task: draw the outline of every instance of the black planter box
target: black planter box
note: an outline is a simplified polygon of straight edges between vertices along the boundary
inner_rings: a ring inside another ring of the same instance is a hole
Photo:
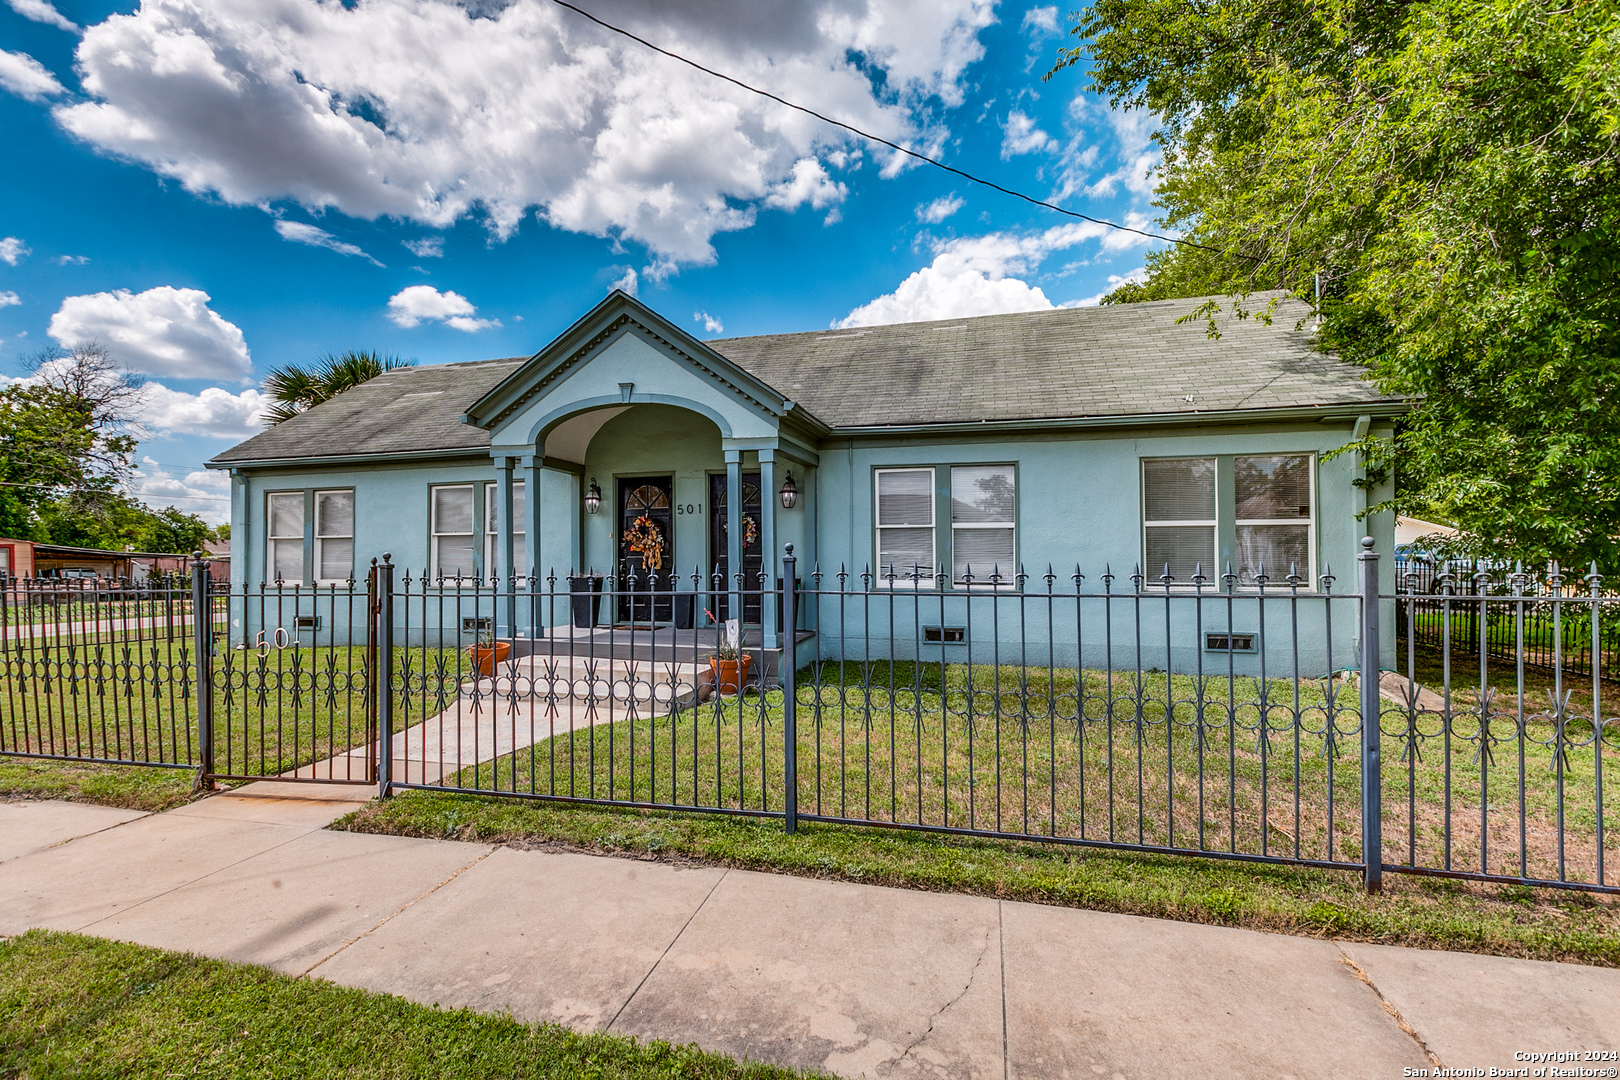
[[[604,578],[600,575],[569,577],[571,597],[572,620],[575,627],[590,628],[596,626],[599,620]]]

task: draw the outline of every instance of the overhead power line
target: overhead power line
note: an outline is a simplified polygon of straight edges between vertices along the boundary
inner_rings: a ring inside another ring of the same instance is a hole
[[[649,49],[718,79],[876,143],[980,185],[1054,212],[1117,230],[1160,241],[1222,254],[1221,249],[1184,239],[1135,228],[1075,211],[1004,186],[947,164],[935,158],[856,127],[715,70],[677,53],[659,46],[625,29],[608,22],[566,0],[552,0],[557,4],[612,32],[632,40]]]

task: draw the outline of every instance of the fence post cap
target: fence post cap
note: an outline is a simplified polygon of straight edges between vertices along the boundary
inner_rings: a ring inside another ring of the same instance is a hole
[[[1361,547],[1366,551],[1371,552],[1375,545],[1375,539],[1371,536],[1364,536],[1361,540]]]
[[[788,557],[792,557],[794,552],[794,545],[791,541],[785,544],[785,555]]]

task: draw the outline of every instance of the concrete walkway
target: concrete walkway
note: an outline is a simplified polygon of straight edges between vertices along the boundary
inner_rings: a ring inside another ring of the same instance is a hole
[[[1620,1050],[1620,970],[1330,942],[980,898],[613,858],[325,831],[323,826],[369,795],[367,789],[265,782],[155,816],[45,801],[0,804],[0,934],[47,926],[261,964],[277,970],[437,1003],[677,1042],[852,1077],[1401,1077],[1404,1069],[1515,1067],[1516,1051]]]

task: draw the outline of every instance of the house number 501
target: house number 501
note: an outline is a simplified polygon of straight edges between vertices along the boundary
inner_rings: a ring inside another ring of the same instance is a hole
[[[701,513],[701,503],[697,504],[677,504],[676,511],[678,514],[687,515]]]
[[[291,643],[291,637],[285,628],[279,627],[274,631],[273,640],[273,647],[278,650],[287,649]],[[272,641],[266,639],[266,631],[258,631],[255,649],[262,655],[268,655],[272,647]]]

